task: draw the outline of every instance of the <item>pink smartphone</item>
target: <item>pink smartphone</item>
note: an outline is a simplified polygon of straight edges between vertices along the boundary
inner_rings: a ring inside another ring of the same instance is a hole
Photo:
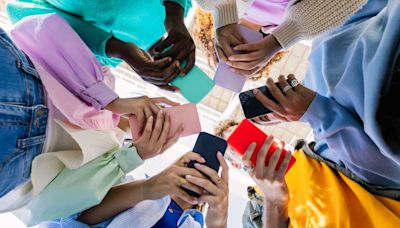
[[[201,130],[201,126],[197,109],[197,106],[193,103],[189,103],[182,105],[165,108],[162,110],[166,112],[170,115],[171,121],[170,129],[167,137],[172,137],[176,132],[179,128],[181,124],[185,125],[182,133],[181,137],[187,136],[199,133]],[[135,116],[130,116],[129,121],[132,133],[132,138],[135,140],[139,138],[141,134],[138,128],[138,124],[137,120]]]
[[[231,71],[229,66],[226,64],[222,62],[220,62],[217,67],[214,79],[215,84],[227,89],[228,89],[237,93],[241,92],[242,89],[246,81],[246,77],[240,74],[235,73]],[[243,37],[249,43],[255,42],[261,40],[263,37],[261,33],[248,28],[241,25],[239,25],[239,30]]]

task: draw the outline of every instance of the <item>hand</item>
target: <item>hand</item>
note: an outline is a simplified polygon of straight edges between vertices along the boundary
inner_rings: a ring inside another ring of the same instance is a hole
[[[146,96],[141,97],[133,98],[118,98],[109,104],[104,108],[106,109],[119,114],[122,115],[124,114],[135,115],[138,121],[140,132],[142,131],[144,126],[147,121],[147,119],[151,116],[155,117],[161,109],[155,104],[159,104],[163,103],[169,105],[176,106],[180,104],[172,101],[171,101],[166,98],[162,97],[154,98],[150,98]]]
[[[179,72],[179,76],[184,76],[191,70],[195,63],[195,47],[194,42],[184,23],[183,10],[178,4],[171,2],[165,2],[167,15],[164,23],[166,31],[168,34],[167,38],[163,40],[158,44],[154,48],[154,52],[156,53],[155,60],[171,57],[175,61],[179,61],[181,68],[183,61],[187,60],[186,64]]]
[[[256,88],[253,92],[258,101],[259,101],[267,108],[274,112],[274,117],[283,121],[298,121],[304,114],[307,110],[314,98],[316,93],[300,84],[299,84],[294,88],[289,89],[285,94],[281,91],[287,86],[289,86],[289,83],[297,79],[291,74],[287,76],[287,81],[282,74],[279,78],[279,89],[276,85],[271,78],[268,78],[266,85],[271,93],[276,99],[279,103],[278,104],[273,101],[262,94],[263,93]]]
[[[253,118],[251,121],[257,124],[262,125],[271,125],[281,123],[282,121],[277,114],[273,113],[269,113],[263,116]]]
[[[208,176],[210,179],[199,178],[195,176],[190,175],[186,175],[187,181],[206,190],[210,194],[202,194],[200,198],[198,199],[199,203],[206,202],[209,206],[206,217],[206,221],[207,227],[212,228],[227,227],[228,207],[229,181],[229,169],[227,164],[222,154],[219,152],[217,155],[218,160],[222,168],[221,178],[216,171],[204,165],[197,163],[195,164],[195,168]]]
[[[189,152],[184,155],[176,162],[168,168],[157,175],[145,181],[144,186],[145,184],[146,199],[158,199],[167,195],[174,195],[179,198],[190,204],[194,205],[198,204],[198,200],[194,197],[191,196],[180,188],[182,187],[193,191],[200,194],[203,192],[203,189],[193,184],[188,182],[184,177],[187,175],[200,178],[205,178],[197,169],[189,168],[184,166],[192,160],[200,163],[204,163],[206,161],[198,154],[193,152]]]
[[[216,32],[216,45],[215,43],[216,52],[220,61],[225,62],[229,61],[228,60],[228,56],[229,57],[235,54],[234,53],[232,47],[242,44],[246,43],[245,39],[242,36],[239,31],[239,29],[238,24],[230,24],[217,29]]]
[[[142,79],[163,89],[171,91],[176,91],[180,90],[176,87],[169,85],[169,82],[173,80],[179,73],[179,62],[177,61],[172,62],[172,58],[166,57],[161,59],[155,60],[145,51],[141,49],[132,43],[127,43],[117,39],[113,37],[107,43],[106,51],[108,56],[119,58],[124,60]]]
[[[282,49],[280,45],[273,35],[269,35],[257,42],[238,45],[233,48],[236,51],[238,51],[243,54],[237,54],[229,56],[227,63],[231,68],[235,72],[243,75],[250,76],[254,74],[264,67],[275,54]]]
[[[183,126],[180,127],[170,139],[168,139],[168,133],[170,129],[170,116],[166,113],[161,110],[158,114],[153,128],[154,117],[150,116],[147,121],[144,131],[140,138],[134,142],[134,144],[140,157],[144,160],[151,158],[160,154],[167,150],[171,146],[176,143],[183,130]]]
[[[284,147],[284,143],[282,143],[270,158],[267,165],[265,164],[268,151],[273,142],[273,137],[269,136],[264,142],[257,156],[256,168],[249,168],[249,174],[264,193],[264,217],[263,221],[265,222],[264,227],[288,227],[288,219],[287,208],[289,201],[289,195],[287,185],[285,181],[285,172],[289,164],[291,157],[291,153],[286,153],[282,162],[278,170],[276,170],[276,167],[282,152],[282,148]],[[251,143],[247,149],[243,157],[243,163],[247,166],[253,167],[250,159],[256,147],[256,143]]]

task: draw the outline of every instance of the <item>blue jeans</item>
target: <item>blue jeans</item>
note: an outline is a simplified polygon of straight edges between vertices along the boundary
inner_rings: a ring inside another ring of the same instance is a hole
[[[29,180],[30,176],[32,160],[41,153],[44,141],[48,114],[48,110],[46,105],[43,87],[38,74],[27,56],[20,50],[16,47],[4,31],[0,27],[0,146],[0,198],[20,184]]]

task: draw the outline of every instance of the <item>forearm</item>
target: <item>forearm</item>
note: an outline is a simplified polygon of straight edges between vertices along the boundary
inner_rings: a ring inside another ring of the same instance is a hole
[[[271,33],[277,38],[282,47],[287,49],[301,39],[310,39],[341,25],[358,10],[365,4],[366,0],[328,0],[330,1],[322,0],[299,0],[294,2],[287,8],[284,22]]]
[[[80,215],[78,219],[79,221],[89,225],[94,225],[106,220],[130,208],[143,201],[148,199],[147,194],[145,190],[145,181],[136,181],[134,182],[114,187],[109,192],[100,204],[85,211]]]
[[[271,202],[267,200],[263,200],[265,201],[264,206],[263,218],[264,224],[264,228],[284,228],[288,227],[289,218],[287,212],[287,205]]]

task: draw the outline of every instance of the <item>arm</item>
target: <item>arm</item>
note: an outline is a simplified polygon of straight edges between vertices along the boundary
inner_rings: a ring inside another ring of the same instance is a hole
[[[224,26],[231,24],[235,24],[239,21],[237,9],[236,4],[236,0],[195,0],[198,5],[204,9],[212,12],[214,20],[214,27],[217,29]]]

